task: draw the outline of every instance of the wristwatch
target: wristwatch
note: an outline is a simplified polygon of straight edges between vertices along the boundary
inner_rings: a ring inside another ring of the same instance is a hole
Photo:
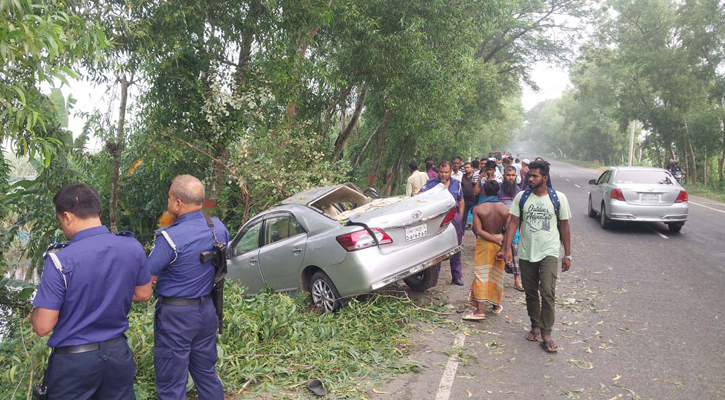
[[[573,259],[571,255],[566,255],[562,257],[564,258],[562,259],[567,259],[571,261]]]

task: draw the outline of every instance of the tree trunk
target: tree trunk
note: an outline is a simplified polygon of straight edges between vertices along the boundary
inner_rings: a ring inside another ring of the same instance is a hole
[[[331,99],[326,110],[325,115],[325,120],[323,130],[321,135],[325,137],[327,136],[331,122],[333,116],[338,104],[344,100],[348,96],[354,85],[352,82],[347,85],[340,95],[340,96],[334,99]]]
[[[250,11],[247,16],[247,21],[248,29],[243,38],[242,45],[239,52],[239,59],[236,73],[237,77],[236,78],[238,83],[237,90],[239,92],[246,86],[247,76],[249,69],[251,58],[251,51],[255,33],[261,11],[261,0],[252,0],[250,7]]]
[[[402,160],[403,153],[405,146],[402,146],[399,155],[394,164],[388,171],[386,175],[386,183],[381,192],[385,198],[391,195],[392,184],[398,179],[396,179],[399,174],[400,164]]]
[[[296,53],[297,58],[295,59],[293,67],[293,77],[299,78],[300,59],[304,57],[309,44],[316,35],[320,27],[319,25],[310,28],[304,36],[298,42]],[[298,99],[297,95],[295,94],[290,102],[286,105],[285,114],[286,124],[288,128],[290,128],[296,113],[296,107]],[[329,7],[331,6],[332,0],[328,0],[327,5]]]
[[[697,183],[697,171],[696,158],[691,141],[689,140],[688,139],[688,144],[689,146],[692,163],[692,173],[690,181],[693,185]]]
[[[333,160],[339,160],[344,149],[344,145],[351,135],[359,119],[369,87],[368,83],[365,83],[356,103],[355,109],[349,123],[340,133],[335,141],[333,153]]]
[[[376,129],[376,133],[378,137],[376,149],[375,156],[371,173],[368,177],[368,183],[367,187],[371,187],[374,185],[375,179],[379,171],[380,162],[381,160],[384,148],[386,132],[389,125],[391,119],[392,111],[390,108],[387,108],[384,115],[382,120],[379,125]]]
[[[228,152],[226,146],[221,145],[215,148],[215,153],[218,157],[218,160],[212,162],[213,166],[213,173],[211,182],[207,191],[206,192],[206,196],[203,207],[210,210],[215,208],[220,194],[225,185],[226,179],[226,167],[225,165]]]
[[[121,85],[121,95],[115,142],[107,143],[108,148],[112,159],[112,174],[111,191],[109,209],[109,215],[110,229],[112,233],[117,233],[117,210],[119,194],[119,180],[121,159],[125,140],[124,132],[125,116],[127,105],[128,90],[129,82],[124,73],[118,80]]]
[[[725,118],[721,118],[721,128],[723,135],[723,139],[722,156],[719,160],[718,170],[719,180],[720,185],[722,188],[725,184],[724,178],[725,170]],[[722,107],[722,100],[721,102],[721,109]]]

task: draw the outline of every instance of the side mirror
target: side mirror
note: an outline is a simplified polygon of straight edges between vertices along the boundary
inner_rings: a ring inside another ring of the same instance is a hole
[[[596,185],[596,181],[595,179],[591,179],[590,181],[589,179],[589,184],[592,185]]]

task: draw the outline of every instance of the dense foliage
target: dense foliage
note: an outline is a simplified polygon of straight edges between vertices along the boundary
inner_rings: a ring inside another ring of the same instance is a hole
[[[596,26],[596,34],[582,48],[570,71],[573,89],[560,98],[539,105],[528,114],[527,132],[530,138],[540,138],[550,152],[609,165],[626,163],[629,152],[629,136],[632,120],[637,121],[636,158],[664,168],[672,157],[685,167],[690,183],[698,183],[724,185],[723,169],[725,162],[725,34],[725,3],[706,0],[667,1],[652,0],[612,0],[607,2],[607,11]]]
[[[323,381],[328,390],[338,398],[358,398],[369,390],[368,381],[395,373],[420,370],[421,366],[412,360],[400,363],[410,344],[410,333],[415,327],[411,321],[437,322],[436,315],[412,304],[408,299],[391,294],[376,295],[363,302],[353,301],[338,313],[321,315],[311,309],[307,299],[300,297],[294,300],[283,294],[261,293],[254,297],[244,297],[242,288],[230,284],[225,290],[225,332],[219,337],[217,369],[226,393],[237,394],[245,390],[253,392],[273,390],[280,396],[290,394],[293,398],[304,389],[304,383],[314,377]],[[32,332],[25,302],[13,308],[8,327],[2,334],[7,335],[0,345],[0,397],[4,399],[25,399],[30,384],[39,382],[49,354],[45,339],[40,339]],[[153,323],[154,303],[135,304],[130,314],[130,327],[126,334],[137,365],[135,392],[139,400],[155,398],[155,378],[153,366]]]

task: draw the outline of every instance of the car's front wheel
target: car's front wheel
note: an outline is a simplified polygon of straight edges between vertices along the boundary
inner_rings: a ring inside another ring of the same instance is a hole
[[[680,223],[679,222],[677,223],[668,223],[668,227],[670,232],[675,233],[679,233],[684,225],[684,222]]]
[[[597,216],[597,212],[593,209],[591,195],[589,196],[588,209],[588,216],[592,218],[594,218]]]
[[[409,288],[414,291],[422,292],[431,287],[433,287],[437,284],[438,278],[438,267],[439,266],[435,265],[417,274],[404,279],[404,281]]]
[[[312,300],[315,307],[325,312],[334,312],[341,308],[343,304],[339,293],[331,279],[322,271],[317,271],[311,276],[309,286]]]
[[[611,226],[611,221],[606,215],[604,202],[601,206],[600,217],[600,225],[602,229],[609,229]]]

